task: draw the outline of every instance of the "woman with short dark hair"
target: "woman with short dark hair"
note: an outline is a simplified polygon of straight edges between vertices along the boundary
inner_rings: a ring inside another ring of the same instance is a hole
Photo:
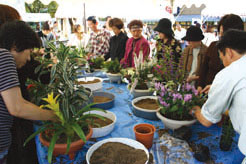
[[[9,148],[11,144],[11,136],[10,129],[12,125],[13,120],[13,116],[31,120],[55,120],[55,116],[53,112],[48,110],[44,110],[33,104],[24,99],[22,95],[16,69],[23,67],[30,58],[30,54],[33,48],[39,47],[39,42],[36,34],[25,22],[19,21],[11,21],[13,22],[8,22],[2,25],[0,29],[0,94],[0,157],[0,164],[6,164],[6,156],[8,153]],[[14,136],[17,137],[23,137],[24,133],[20,136]],[[18,160],[18,164],[20,163]]]
[[[118,18],[114,18],[109,21],[109,26],[113,31],[115,35],[114,36],[110,38],[110,40],[109,45],[110,43],[109,52],[104,56],[105,60],[106,60],[110,58],[113,60],[118,59],[120,61],[124,56],[125,51],[126,43],[128,39],[127,35],[126,34],[122,32],[124,25],[122,20]]]

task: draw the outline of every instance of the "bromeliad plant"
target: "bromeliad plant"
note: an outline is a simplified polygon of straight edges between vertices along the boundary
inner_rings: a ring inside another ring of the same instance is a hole
[[[27,142],[37,134],[42,133],[45,139],[50,140],[50,145],[48,149],[48,160],[51,164],[52,154],[54,149],[55,143],[59,142],[60,137],[64,135],[67,145],[67,154],[70,147],[71,142],[79,138],[86,142],[86,132],[89,128],[87,123],[88,122],[84,121],[90,117],[101,117],[97,115],[91,114],[86,115],[83,113],[93,110],[102,110],[90,107],[94,104],[90,104],[89,96],[90,92],[86,90],[83,86],[76,84],[78,66],[77,68],[77,60],[79,57],[77,53],[74,53],[73,48],[60,44],[59,48],[57,48],[53,45],[49,44],[53,54],[57,59],[57,63],[53,63],[51,70],[50,76],[51,76],[50,82],[46,88],[46,90],[48,93],[48,97],[41,99],[49,104],[40,105],[43,108],[53,110],[58,118],[58,122],[46,122],[33,134],[27,139],[25,143]]]

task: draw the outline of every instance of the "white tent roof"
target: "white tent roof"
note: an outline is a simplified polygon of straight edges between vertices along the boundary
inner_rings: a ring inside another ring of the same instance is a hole
[[[213,3],[209,3],[206,8],[202,11],[202,15],[205,16],[222,16],[226,14],[232,14],[230,13],[236,14],[241,16],[245,16],[246,14],[245,5],[246,7],[246,1],[244,0],[214,0]]]

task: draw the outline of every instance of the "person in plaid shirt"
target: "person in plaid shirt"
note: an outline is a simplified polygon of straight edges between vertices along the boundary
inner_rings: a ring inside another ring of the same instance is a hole
[[[97,28],[98,24],[98,22],[95,17],[96,16],[89,16],[87,20],[89,28],[93,31],[92,32],[90,35],[90,38],[88,42],[87,47],[89,54],[87,55],[92,56],[94,56],[103,55],[103,56],[107,54],[109,50],[109,43],[111,35],[109,32],[103,29],[99,29]]]

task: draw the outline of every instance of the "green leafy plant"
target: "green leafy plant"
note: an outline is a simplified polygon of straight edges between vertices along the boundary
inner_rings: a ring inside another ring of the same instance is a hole
[[[87,118],[94,117],[101,117],[94,114],[83,114],[86,112],[93,110],[103,110],[95,108],[91,108],[92,105],[89,98],[90,92],[76,82],[78,69],[77,60],[80,56],[72,47],[67,47],[61,43],[58,49],[51,43],[48,44],[51,49],[52,54],[57,58],[57,63],[52,63],[50,77],[51,75],[50,82],[46,87],[45,90],[48,96],[47,98],[43,98],[41,99],[47,103],[40,106],[43,108],[53,110],[58,118],[58,122],[52,122],[48,121],[43,124],[39,129],[26,140],[25,144],[32,138],[37,134],[41,133],[46,137],[44,138],[50,139],[50,145],[48,149],[48,160],[50,164],[52,159],[52,155],[54,148],[55,144],[61,136],[66,136],[65,138],[67,145],[67,153],[69,150],[71,142],[77,138],[81,138],[85,143],[86,141],[85,135],[88,130],[88,124],[86,121]],[[49,65],[51,61],[47,61],[47,63],[44,62],[43,64]]]
[[[102,69],[104,64],[104,58],[103,58],[99,56],[95,57],[92,57],[88,59],[87,60],[89,64],[90,70],[92,72],[96,69]]]
[[[106,68],[107,72],[114,74],[120,73],[121,69],[121,66],[119,61],[117,60],[119,59],[116,59],[112,61],[108,61],[104,63],[104,67]]]
[[[182,83],[185,81],[185,72],[183,68],[184,67],[183,64],[184,59],[182,58],[184,57],[183,54],[180,58],[178,64],[177,62],[171,46],[167,46],[164,48],[164,52],[161,54],[162,58],[161,58],[154,64],[153,69],[152,71],[156,80],[156,81],[163,82],[173,81],[173,82],[181,84]],[[158,56],[158,52],[155,56],[157,57]],[[157,48],[158,50],[158,47]]]

